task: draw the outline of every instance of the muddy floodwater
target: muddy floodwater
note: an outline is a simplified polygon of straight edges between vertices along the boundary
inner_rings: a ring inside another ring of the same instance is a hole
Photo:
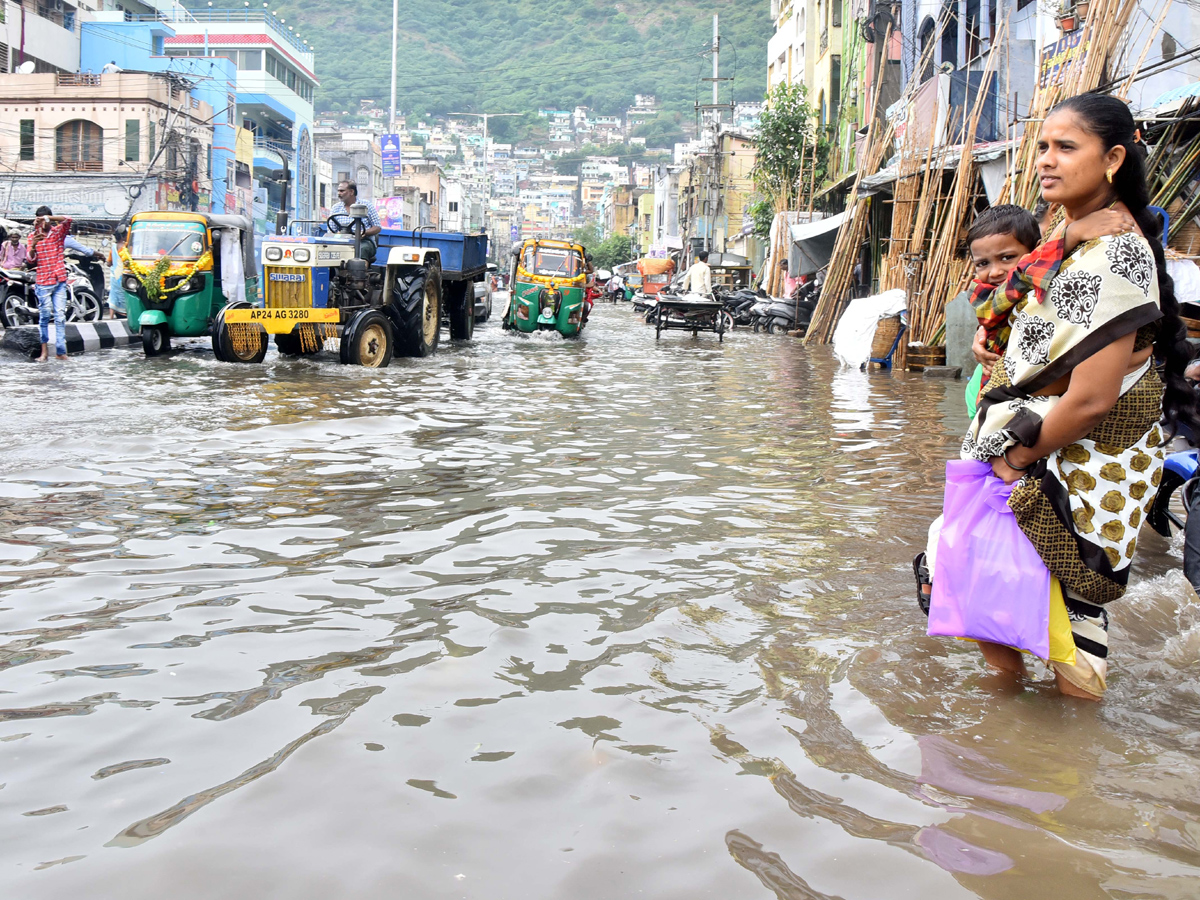
[[[580,341],[506,335],[494,317],[469,344],[376,371],[340,366],[335,355],[246,366],[218,364],[200,341],[165,359],[109,350],[46,366],[0,359],[0,895],[17,900],[48,898],[474,898],[480,900],[655,898],[921,898],[1194,898],[1200,895],[1200,610],[1185,602],[1179,549],[1146,529],[1130,595],[1112,608],[1110,694],[1101,706],[1060,698],[1040,664],[1022,684],[989,674],[967,642],[926,638],[909,565],[941,503],[944,459],[956,455],[965,417],[961,382],[838,369],[829,353],[778,336],[665,334],[659,343],[628,307],[602,306]]]

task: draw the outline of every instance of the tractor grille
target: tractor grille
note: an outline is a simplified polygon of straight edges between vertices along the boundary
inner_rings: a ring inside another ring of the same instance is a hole
[[[310,270],[304,268],[264,266],[266,281],[266,308],[307,308],[312,306],[312,279]],[[299,275],[302,280],[295,280]]]

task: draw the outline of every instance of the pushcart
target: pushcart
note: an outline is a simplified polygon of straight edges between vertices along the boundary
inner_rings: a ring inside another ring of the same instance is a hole
[[[664,330],[676,330],[691,331],[695,338],[702,331],[710,331],[718,335],[719,342],[723,342],[723,336],[726,330],[732,328],[732,318],[720,301],[705,299],[697,295],[671,295],[661,292],[656,298],[653,315],[657,341]]]

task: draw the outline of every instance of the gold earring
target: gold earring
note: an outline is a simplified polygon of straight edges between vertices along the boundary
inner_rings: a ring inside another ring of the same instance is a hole
[[[1113,171],[1110,167],[1106,172],[1106,178],[1108,183],[1112,184],[1113,180]]]

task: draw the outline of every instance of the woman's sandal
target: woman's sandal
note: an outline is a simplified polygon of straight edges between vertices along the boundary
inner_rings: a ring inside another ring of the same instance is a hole
[[[926,554],[921,551],[913,560],[913,571],[917,586],[917,595],[919,607],[925,615],[929,616],[932,585],[929,569],[926,564]],[[925,586],[929,586],[930,590],[928,594],[921,589]]]

